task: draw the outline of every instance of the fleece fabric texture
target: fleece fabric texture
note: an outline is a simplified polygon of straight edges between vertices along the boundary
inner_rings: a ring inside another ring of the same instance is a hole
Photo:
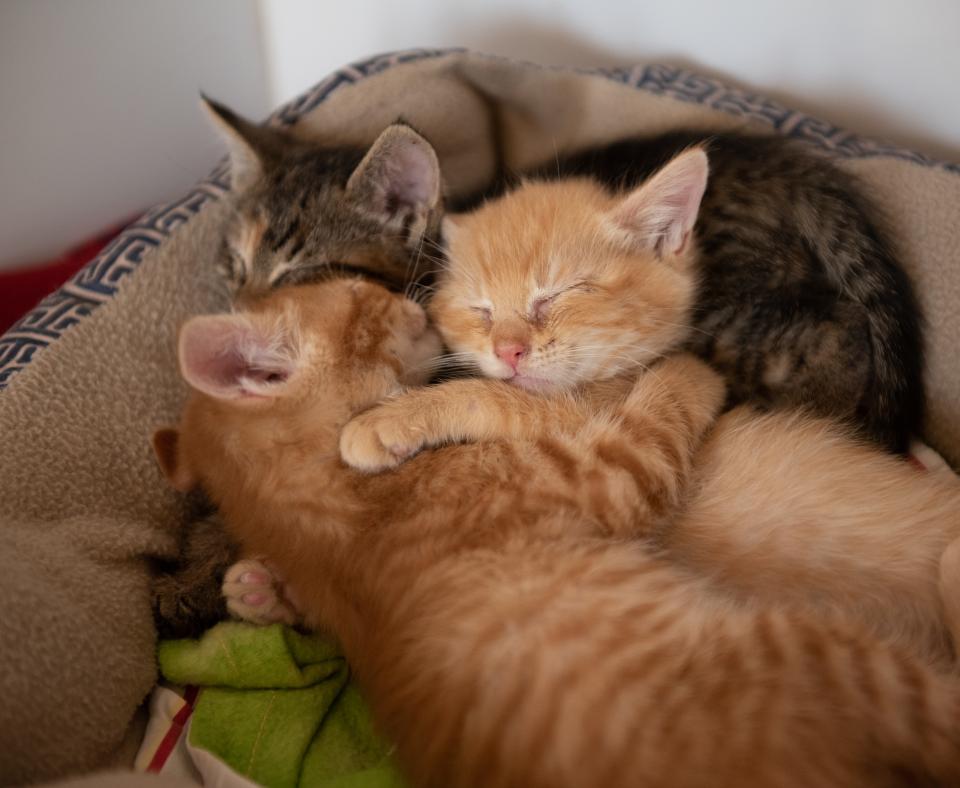
[[[177,685],[195,685],[202,688],[190,720],[189,744],[207,750],[241,774],[268,788],[334,788],[399,788],[404,784],[387,756],[388,748],[374,732],[369,714],[349,675],[349,669],[337,648],[326,638],[302,634],[281,625],[258,627],[237,622],[224,622],[211,629],[199,640],[162,641],[158,652],[161,674]]]
[[[188,511],[184,502],[166,488],[152,457],[148,439],[155,426],[174,422],[185,394],[175,363],[175,330],[187,315],[223,308],[212,269],[225,207],[209,184],[149,216],[149,243],[122,236],[118,242],[129,276],[111,267],[104,294],[63,320],[45,324],[55,341],[34,350],[34,335],[21,324],[0,341],[0,386],[6,367],[21,367],[0,394],[0,675],[0,784],[40,781],[102,768],[132,757],[133,720],[156,678],[155,639],[148,602],[149,558],[171,556]],[[500,168],[522,169],[548,156],[633,133],[651,133],[677,127],[736,128],[801,136],[842,154],[839,163],[857,173],[882,209],[915,284],[927,319],[928,441],[956,466],[960,460],[960,372],[955,353],[960,339],[960,269],[960,171],[875,145],[763,100],[669,68],[639,66],[602,74],[543,68],[465,52],[427,53],[377,58],[333,76],[277,114],[297,135],[327,141],[369,144],[388,122],[403,116],[437,145],[449,195],[463,194],[487,183]]]
[[[196,783],[183,779],[172,778],[160,775],[132,773],[126,770],[111,772],[98,772],[83,777],[70,779],[47,784],[47,788],[196,788]]]

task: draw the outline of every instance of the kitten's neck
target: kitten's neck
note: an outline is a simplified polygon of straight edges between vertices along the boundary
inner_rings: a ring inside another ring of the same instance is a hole
[[[337,577],[357,577],[351,568],[355,552],[352,548],[358,521],[362,521],[363,503],[358,499],[352,473],[340,460],[336,430],[326,431],[298,436],[279,434],[249,450],[232,463],[223,463],[228,472],[219,475],[219,489],[210,491],[220,508],[228,527],[247,555],[267,555],[280,569],[294,600],[309,625],[338,633],[345,644],[360,638],[362,619],[357,612],[356,585],[338,582]]]
[[[188,412],[184,433],[190,442],[187,452],[194,457],[193,464],[202,470],[202,484],[246,544],[268,542],[294,523],[279,523],[277,519],[306,521],[308,515],[326,522],[331,514],[326,504],[339,498],[339,432],[349,415],[309,407],[254,416],[247,412],[225,414],[210,410],[220,405],[203,402],[202,406]]]

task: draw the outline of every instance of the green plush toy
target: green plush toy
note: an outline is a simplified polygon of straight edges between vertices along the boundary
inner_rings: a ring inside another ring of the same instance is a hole
[[[320,636],[302,634],[282,625],[261,627],[235,622],[224,622],[211,629],[199,640],[162,641],[158,654],[162,675],[173,684],[199,686],[202,690],[194,708],[189,736],[190,745],[209,751],[240,773],[269,788],[401,788],[405,785],[390,757],[389,748],[374,732],[370,715],[349,674],[349,668],[334,644]]]

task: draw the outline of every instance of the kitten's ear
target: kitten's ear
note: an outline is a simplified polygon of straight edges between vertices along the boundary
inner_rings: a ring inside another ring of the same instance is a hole
[[[366,210],[385,223],[407,224],[409,217],[424,218],[441,203],[441,179],[438,158],[432,146],[421,135],[403,123],[395,123],[382,132],[350,177],[346,187],[347,193],[355,197]]]
[[[681,253],[685,248],[695,224],[708,177],[708,157],[701,148],[693,148],[679,154],[639,187],[627,195],[611,214],[612,221],[619,229],[628,233],[632,243],[655,252],[658,256]]]
[[[201,94],[201,103],[228,147],[230,160],[230,176],[232,189],[236,192],[243,191],[251,185],[262,175],[264,167],[264,150],[263,139],[267,131],[241,117],[225,106]]]
[[[198,480],[183,462],[179,452],[179,431],[174,428],[161,428],[154,432],[152,439],[153,448],[159,465],[172,488],[184,493],[189,492],[197,486]]]
[[[189,386],[218,399],[243,400],[277,396],[296,369],[300,343],[295,331],[288,329],[285,320],[255,321],[244,315],[215,315],[191,318],[180,331],[179,356],[181,373]]]

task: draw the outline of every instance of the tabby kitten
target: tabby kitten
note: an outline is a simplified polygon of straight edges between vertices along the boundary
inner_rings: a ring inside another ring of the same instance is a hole
[[[255,125],[209,98],[203,103],[230,148],[231,211],[217,263],[223,282],[237,304],[283,285],[313,281],[333,273],[360,273],[397,289],[416,281],[429,281],[433,265],[421,250],[436,247],[442,206],[439,169],[433,147],[403,122],[389,126],[369,148],[332,146],[296,138],[290,132]],[[236,557],[236,548],[214,521],[188,525],[179,561],[173,567],[162,567],[154,582],[154,614],[160,634],[169,637],[195,636],[230,612],[257,621],[289,619],[271,584],[241,582],[252,570],[228,566]],[[244,602],[244,598],[259,599],[258,605]]]
[[[590,178],[531,183],[456,220],[449,241],[451,263],[429,308],[449,345],[467,354],[488,377],[509,377],[504,381],[462,380],[410,392],[355,419],[345,436],[344,458],[355,467],[375,471],[393,467],[422,448],[456,442],[540,437],[555,429],[573,430],[581,415],[561,392],[596,395],[596,384],[584,390],[584,381],[606,381],[611,388],[681,340],[694,291],[690,234],[706,172],[706,154],[692,148],[627,196],[610,193]],[[843,428],[826,420],[778,410],[762,418],[744,407],[722,417],[695,465],[695,478],[685,510],[656,537],[671,560],[693,569],[739,600],[762,598],[815,611],[839,610],[930,661],[952,662],[954,648],[947,633],[936,565],[948,542],[960,536],[960,484],[952,474],[920,474],[900,459],[852,439]]]
[[[338,635],[383,731],[397,743],[399,758],[416,786],[824,786],[911,785],[923,780],[960,781],[960,686],[843,622],[826,623],[784,610],[729,605],[698,580],[650,554],[636,538],[668,517],[678,504],[694,451],[723,401],[723,388],[717,375],[688,356],[667,360],[637,382],[620,406],[570,432],[528,441],[452,446],[417,456],[391,474],[365,475],[345,467],[338,453],[341,430],[353,414],[408,384],[422,383],[439,344],[418,307],[368,282],[337,281],[278,291],[248,314],[194,318],[181,331],[181,369],[194,390],[178,430],[160,430],[153,441],[162,465],[176,488],[205,488],[247,550],[269,554],[287,579],[311,625],[325,625]]]
[[[456,219],[485,235],[468,250],[451,239],[449,269],[441,279],[436,315],[452,348],[475,359],[486,374],[522,383],[550,363],[550,385],[569,385],[592,375],[593,368],[643,362],[682,345],[723,372],[730,388],[730,405],[746,401],[769,407],[806,407],[821,415],[844,418],[884,447],[902,453],[922,427],[923,405],[921,328],[912,287],[855,180],[822,156],[783,138],[680,130],[653,138],[628,139],[549,162],[530,176],[538,183],[507,186],[503,204],[484,205],[475,215]],[[650,189],[682,210],[683,222],[645,208]],[[615,360],[626,345],[644,350]],[[643,265],[624,269],[640,255]]]
[[[228,616],[228,602],[224,592],[225,577],[229,567],[237,564],[238,550],[235,542],[227,536],[220,518],[213,514],[205,518],[191,521],[183,531],[177,561],[157,563],[152,583],[152,607],[158,635],[161,639],[192,638],[198,637],[206,630]],[[257,616],[255,612],[241,608],[238,612],[253,618]],[[237,599],[249,591],[243,588]]]
[[[442,207],[439,167],[434,149],[404,122],[390,125],[367,151],[360,147],[332,146],[298,138],[288,131],[255,125],[213,100],[204,99],[205,105],[229,147],[233,213],[226,227],[218,268],[235,299],[254,298],[280,285],[313,281],[331,272],[361,273],[397,288],[431,273],[421,249],[437,244]]]

